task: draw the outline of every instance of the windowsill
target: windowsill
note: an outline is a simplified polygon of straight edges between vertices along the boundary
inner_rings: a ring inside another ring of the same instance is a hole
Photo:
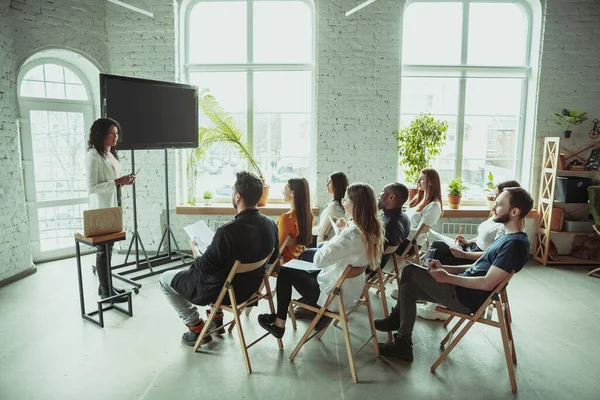
[[[489,218],[491,210],[486,206],[465,206],[461,205],[458,209],[451,209],[446,205],[444,205],[443,213],[441,218]],[[533,209],[529,213],[526,218],[537,218],[537,210]]]
[[[191,205],[179,206],[176,207],[176,214],[185,215],[236,215],[238,211],[233,208],[232,203],[214,203],[209,206],[201,205],[189,206]],[[278,216],[290,210],[290,206],[284,202],[280,204],[268,204],[262,207],[259,207],[261,213],[267,216]],[[319,215],[319,207],[311,207],[311,211],[315,216]]]

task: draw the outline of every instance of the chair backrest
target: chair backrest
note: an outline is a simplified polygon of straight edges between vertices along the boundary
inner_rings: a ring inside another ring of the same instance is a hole
[[[384,252],[384,254],[392,254],[396,252],[399,246],[399,245],[395,246],[387,246]]]
[[[428,226],[424,224],[420,226],[412,240],[411,239],[410,245],[406,246],[406,247],[400,256],[400,258],[406,258],[406,257],[410,250],[414,248],[415,253],[418,257],[418,251],[417,238],[422,234],[424,229],[429,227]],[[419,258],[419,263],[420,261],[420,256]]]
[[[490,294],[482,304],[482,305],[474,314],[480,313],[480,311],[482,315],[483,313],[492,300],[498,300],[500,293],[504,291],[510,280],[516,272],[514,270],[499,283],[496,286],[491,292]]]
[[[238,260],[236,260],[233,267],[231,271],[233,274],[237,274],[249,272],[253,271],[266,265],[269,259],[271,258],[273,251],[265,258],[259,261],[251,263],[242,263]]]

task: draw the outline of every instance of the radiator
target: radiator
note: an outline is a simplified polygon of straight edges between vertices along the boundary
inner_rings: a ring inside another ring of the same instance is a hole
[[[461,230],[461,235],[466,237],[473,236],[473,237],[477,235],[477,231],[479,224],[459,223],[442,223],[442,234],[451,236],[452,235],[457,235]]]

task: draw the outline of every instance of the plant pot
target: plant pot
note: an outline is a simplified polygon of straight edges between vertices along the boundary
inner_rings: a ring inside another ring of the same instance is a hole
[[[263,188],[263,193],[257,205],[260,207],[265,206],[267,203],[267,201],[269,193],[270,186],[266,185],[264,185]]]
[[[572,131],[568,130],[569,131],[564,131],[564,137],[566,138],[570,138],[571,136]]]
[[[495,197],[488,196],[486,199],[488,208],[491,209],[495,206]]]
[[[410,188],[409,190],[409,194],[408,201],[412,200],[419,192],[419,189],[417,188]]]
[[[461,200],[461,196],[456,196],[448,195],[448,201],[450,209],[458,209]]]
[[[204,199],[204,205],[206,206],[210,206],[212,203],[212,199]]]

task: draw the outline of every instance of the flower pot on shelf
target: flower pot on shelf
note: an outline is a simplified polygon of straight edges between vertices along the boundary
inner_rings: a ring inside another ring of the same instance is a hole
[[[210,206],[212,203],[212,199],[204,199],[204,205],[206,206]]]
[[[487,196],[486,199],[488,208],[491,209],[494,207],[495,203],[495,197],[493,196]]]
[[[269,193],[270,186],[268,185],[264,185],[263,188],[263,193],[257,205],[260,207],[265,206],[267,203],[267,201]]]
[[[408,199],[409,201],[415,197],[419,192],[419,189],[415,187],[416,188],[410,188],[409,191],[409,195]]]
[[[571,136],[572,131],[568,130],[566,131],[564,131],[564,137],[566,138],[570,138]]]
[[[448,195],[448,201],[450,209],[458,209],[461,200],[461,196],[456,196]]]

